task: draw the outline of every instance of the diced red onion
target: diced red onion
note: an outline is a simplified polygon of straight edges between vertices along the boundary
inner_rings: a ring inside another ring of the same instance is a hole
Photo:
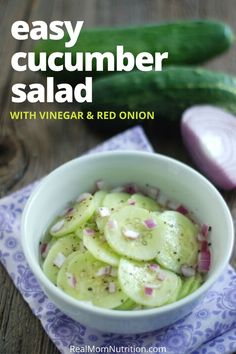
[[[72,213],[74,210],[74,208],[73,207],[69,207],[67,208],[60,213],[59,215],[62,217],[67,216],[67,215]]]
[[[50,232],[52,233],[56,233],[62,229],[65,223],[65,220],[63,219],[61,220],[60,220],[55,224],[51,227]]]
[[[207,251],[200,251],[198,255],[198,271],[201,273],[205,273],[209,271],[211,262],[211,255],[209,250]]]
[[[91,194],[86,192],[87,193],[83,193],[75,200],[80,203],[81,202],[91,197],[92,195]]]
[[[157,227],[157,224],[155,220],[153,219],[145,219],[147,220],[143,220],[145,221],[143,222],[145,226],[149,229],[153,229]]]
[[[150,296],[154,293],[152,292],[156,289],[158,289],[162,286],[159,284],[146,284],[144,288],[145,295]]]
[[[183,276],[188,277],[194,276],[196,274],[196,270],[192,267],[187,265],[182,265],[181,268],[181,274],[182,272]]]
[[[116,220],[112,219],[108,221],[108,225],[109,229],[116,229],[118,226],[118,224]]]
[[[65,214],[65,216],[72,215],[75,210],[73,207],[69,207],[71,208],[68,208]]]
[[[155,284],[151,283],[149,284],[145,284],[145,287],[149,288],[156,289],[160,288],[162,286],[159,284]]]
[[[146,287],[146,285],[144,289],[145,295],[150,296],[153,294],[153,288],[151,287]]]
[[[87,228],[83,229],[83,234],[87,236],[91,236],[95,235],[95,230],[91,228]]]
[[[158,264],[154,263],[150,264],[149,265],[149,269],[155,272],[159,272],[160,268]]]
[[[184,215],[187,215],[189,211],[188,210],[187,208],[182,205],[179,205],[176,209],[176,211]]]
[[[132,183],[128,184],[127,183],[124,187],[124,192],[125,192],[129,194],[134,194],[138,192],[139,190],[139,188],[137,187],[138,186]]]
[[[111,215],[110,209],[107,207],[100,207],[99,209],[98,207],[98,212],[101,217],[106,217]]]
[[[110,282],[108,285],[108,292],[111,293],[115,293],[116,291],[116,284],[114,282]]]
[[[207,241],[204,241],[200,242],[200,250],[204,252],[204,251],[208,251],[208,242]]]
[[[138,231],[137,233],[137,231],[126,228],[123,228],[122,232],[125,237],[131,239],[137,239],[140,235]]]
[[[50,244],[48,243],[42,243],[40,247],[40,252],[42,257],[45,258],[47,255],[50,248]]]
[[[61,267],[65,261],[66,259],[65,255],[63,253],[59,252],[53,262],[53,264],[59,268],[61,268]]]
[[[127,203],[130,205],[135,205],[136,203],[136,201],[132,199],[129,199]]]
[[[156,200],[160,192],[160,190],[159,189],[148,185],[146,188],[146,192],[147,196],[148,196],[153,199]]]
[[[200,233],[198,233],[197,238],[198,241],[201,242],[206,241],[206,237],[204,236]]]
[[[96,276],[101,276],[110,275],[111,273],[112,267],[110,266],[104,266],[106,267],[102,267],[97,271]]]
[[[204,223],[201,227],[201,234],[205,237],[207,237],[209,232],[209,226],[205,224]]]
[[[105,188],[105,181],[103,180],[100,180],[96,181],[95,185],[96,183],[96,188],[99,190],[104,190]]]
[[[68,283],[72,288],[75,288],[77,283],[77,280],[75,276],[71,273],[67,272],[66,275]]]

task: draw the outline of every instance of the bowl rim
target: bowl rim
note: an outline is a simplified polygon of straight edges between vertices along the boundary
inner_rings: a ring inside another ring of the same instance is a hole
[[[32,192],[24,208],[21,223],[21,243],[26,260],[35,277],[39,281],[40,285],[49,290],[50,294],[76,308],[83,311],[85,310],[91,314],[99,314],[109,318],[110,316],[122,319],[129,318],[138,318],[141,316],[155,316],[163,314],[173,310],[177,310],[186,305],[193,302],[203,295],[215,282],[220,276],[226,267],[230,259],[233,250],[234,238],[234,226],[231,214],[227,205],[222,196],[213,184],[205,177],[193,168],[182,162],[170,157],[158,153],[128,150],[115,150],[117,151],[98,152],[78,157],[71,160],[59,166],[42,179],[37,187]],[[62,171],[62,170],[77,164],[81,161],[88,161],[95,159],[114,157],[117,158],[121,155],[129,156],[138,156],[151,158],[155,160],[164,160],[180,168],[188,171],[204,182],[213,193],[215,193],[225,212],[224,217],[226,217],[229,228],[229,248],[217,271],[212,275],[195,291],[191,294],[178,301],[158,307],[133,311],[108,309],[89,304],[85,302],[75,299],[61,290],[48,279],[44,273],[37,259],[32,256],[27,240],[27,225],[31,208],[31,205],[40,193],[45,184]]]

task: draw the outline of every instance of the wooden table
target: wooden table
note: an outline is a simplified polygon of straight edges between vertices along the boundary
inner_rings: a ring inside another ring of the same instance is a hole
[[[188,18],[214,18],[226,21],[235,29],[235,0],[229,0],[114,0],[0,0],[0,66],[1,70],[0,81],[0,109],[1,115],[0,126],[0,192],[2,196],[14,191],[46,174],[59,165],[79,155],[105,139],[109,134],[102,134],[90,129],[81,122],[71,121],[59,121],[55,122],[45,121],[28,121],[12,122],[9,118],[9,111],[14,110],[62,110],[62,107],[56,104],[27,104],[15,105],[11,103],[10,96],[11,85],[15,82],[38,82],[41,78],[36,74],[12,72],[10,65],[10,59],[12,54],[17,51],[28,51],[34,46],[30,41],[18,42],[12,39],[10,32],[11,24],[16,20],[21,19],[29,21],[42,19],[49,21],[53,19],[70,20],[85,20],[85,27],[98,26],[117,26],[125,24],[155,23],[165,20],[172,20]],[[0,270],[0,354],[9,354],[13,353],[26,354],[59,353],[43,330],[39,322],[31,312],[2,266]],[[177,127],[167,130],[157,126],[155,131],[147,128],[146,132],[155,149],[160,152],[191,164],[190,160],[182,144],[179,132]],[[236,45],[228,53],[206,65],[214,70],[223,70],[230,73],[235,73]],[[223,193],[236,221],[236,192]],[[236,251],[232,258],[232,264],[236,266]]]

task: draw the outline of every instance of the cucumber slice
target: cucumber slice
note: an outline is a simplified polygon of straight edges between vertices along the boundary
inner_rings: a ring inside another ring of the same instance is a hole
[[[96,221],[96,226],[99,231],[99,232],[103,234],[104,233],[104,229],[107,222],[109,218],[110,217],[102,217],[97,214],[96,213],[95,223]]]
[[[65,292],[69,294],[74,297],[76,297],[77,293],[75,288],[73,288],[70,284],[69,277],[70,273],[68,271],[68,267],[71,262],[73,259],[78,257],[81,253],[81,251],[80,250],[70,254],[66,259],[64,263],[58,273],[57,278],[57,286]]]
[[[152,212],[152,214],[154,217],[154,218],[160,215],[161,213],[161,211],[156,211]]]
[[[70,273],[76,280],[75,286],[70,288],[74,290],[69,289],[64,283],[64,281],[58,281],[58,286],[60,287],[70,295],[74,297],[79,300],[88,301],[92,302],[93,305],[105,308],[115,308],[119,306],[129,298],[122,291],[118,281],[118,278],[110,275],[98,276],[98,272],[104,267],[108,265],[104,263],[97,260],[88,252],[77,256],[72,258],[68,265],[67,270],[67,277]],[[115,287],[115,291],[111,293],[109,290],[109,284],[113,283]],[[65,278],[64,280],[68,282]]]
[[[201,286],[202,282],[202,276],[199,274],[196,275],[185,279],[184,279],[182,287],[178,296],[178,299],[181,299],[185,297],[190,294],[196,290]]]
[[[182,289],[182,285],[183,283],[180,277],[178,277],[178,283],[176,289],[176,290],[171,296],[166,303],[167,304],[173,303],[179,300],[180,299],[179,295]],[[151,308],[153,307],[147,306],[144,307],[147,308]]]
[[[83,229],[84,228],[80,227],[75,231],[75,235],[82,240],[83,240]]]
[[[103,205],[103,201],[106,196],[108,193],[107,191],[101,190],[99,191],[98,191],[94,194],[93,199],[94,197],[94,201],[95,207],[96,209],[102,206]]]
[[[197,262],[198,249],[197,232],[197,227],[186,217],[178,212],[172,211],[167,211],[157,216],[156,220],[160,230],[157,239],[158,244],[157,249],[159,250],[157,255],[156,260],[159,264],[165,268],[177,273],[181,273],[181,265],[186,264],[190,266],[194,266]]]
[[[192,276],[188,278],[183,281],[182,287],[178,296],[178,299],[180,299],[188,295],[190,291],[190,289],[195,280],[195,276]]]
[[[111,248],[119,254],[137,260],[149,260],[154,259],[157,255],[158,227],[154,229],[149,229],[144,225],[144,221],[148,219],[152,216],[150,212],[144,209],[134,206],[126,206],[115,212],[110,216],[109,220],[106,224],[104,231],[105,236]],[[124,236],[124,229],[129,229],[135,232],[139,233],[139,237],[135,239],[131,239]],[[117,227],[111,228],[110,226],[111,223],[115,223]]]
[[[130,194],[122,192],[115,192],[113,193],[108,193],[104,199],[103,201],[103,205],[104,207],[108,207],[111,211],[112,213],[114,210],[118,210],[120,207],[125,206],[126,202],[130,197]]]
[[[87,228],[92,229],[96,231],[97,231],[97,226],[95,220],[95,219],[93,216],[92,218],[87,221],[89,222],[87,222],[81,226],[77,229],[76,228],[75,235],[78,237],[82,240],[83,240],[84,230],[85,229]]]
[[[188,295],[192,293],[196,290],[201,286],[203,282],[203,278],[202,278],[201,274],[197,274],[195,277],[195,281],[194,282],[190,288],[190,290],[188,294]]]
[[[101,234],[97,233],[94,234],[96,235],[90,236],[84,235],[83,238],[83,244],[94,257],[99,260],[109,264],[113,266],[118,266],[119,262],[119,257],[110,247],[107,242]]]
[[[137,193],[138,194],[134,194],[129,198],[128,203],[134,201],[136,206],[142,208],[146,209],[150,211],[161,211],[161,207],[157,204],[157,202],[150,198]]]
[[[125,310],[130,310],[134,309],[137,305],[137,303],[136,303],[132,300],[131,299],[127,299],[123,304],[115,308],[115,310],[122,310],[127,311]]]
[[[183,283],[180,277],[178,277],[178,283],[177,287],[176,292],[174,292],[172,296],[171,296],[166,304],[169,304],[177,301],[178,299],[179,301],[179,295],[182,288],[182,285]]]
[[[86,199],[80,202],[75,204],[71,209],[71,211],[67,213],[64,217],[59,219],[57,223],[51,227],[50,232],[51,236],[59,237],[67,234],[73,232],[81,226],[89,219],[90,219],[93,214],[95,211],[95,207],[92,196],[91,196]]]
[[[81,249],[81,245],[83,247],[81,240],[77,237],[73,235],[68,235],[59,239],[54,243],[49,251],[45,260],[43,264],[43,270],[47,277],[48,277],[55,285],[57,281],[57,276],[60,268],[54,264],[55,261],[58,254],[62,254],[65,258],[66,257],[71,253],[79,249]]]
[[[150,269],[149,264],[147,264],[129,261],[130,260],[121,259],[119,266],[118,272],[118,276],[123,292],[127,294],[130,299],[139,304],[150,307],[156,307],[161,306],[165,304],[177,294],[179,293],[179,277],[172,272],[162,269],[160,271],[163,276],[163,280],[159,280],[156,272]],[[145,295],[145,288],[148,284],[152,284],[153,288],[153,291],[151,295]]]

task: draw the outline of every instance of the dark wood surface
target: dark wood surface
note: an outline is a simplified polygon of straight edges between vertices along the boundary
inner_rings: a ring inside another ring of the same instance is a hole
[[[30,21],[38,19],[49,20],[55,19],[68,20],[85,20],[85,27],[149,23],[188,18],[208,18],[224,20],[236,30],[235,17],[236,13],[234,0],[104,0],[0,0],[0,111],[0,192],[2,196],[20,188],[48,173],[57,166],[68,160],[77,156],[104,140],[109,134],[102,134],[90,129],[81,122],[71,121],[62,122],[32,121],[11,122],[9,118],[9,110],[62,110],[61,106],[54,104],[49,105],[27,104],[15,105],[11,103],[10,96],[11,85],[15,82],[37,82],[41,79],[37,74],[21,73],[13,72],[10,67],[10,59],[13,52],[21,50],[28,51],[33,45],[30,41],[20,42],[12,40],[10,32],[11,25],[17,18]],[[0,354],[42,354],[47,353],[54,354],[58,351],[43,330],[39,321],[35,318],[8,276],[4,268],[0,265]],[[146,132],[156,150],[167,155],[174,157],[191,164],[190,160],[181,142],[177,127],[165,131],[157,126],[155,130],[146,128]],[[231,51],[206,65],[207,67],[232,73],[236,73],[235,61],[236,55],[236,45]],[[230,192],[224,194],[233,216],[236,221],[236,192]],[[236,266],[236,251],[232,258],[232,264]]]

